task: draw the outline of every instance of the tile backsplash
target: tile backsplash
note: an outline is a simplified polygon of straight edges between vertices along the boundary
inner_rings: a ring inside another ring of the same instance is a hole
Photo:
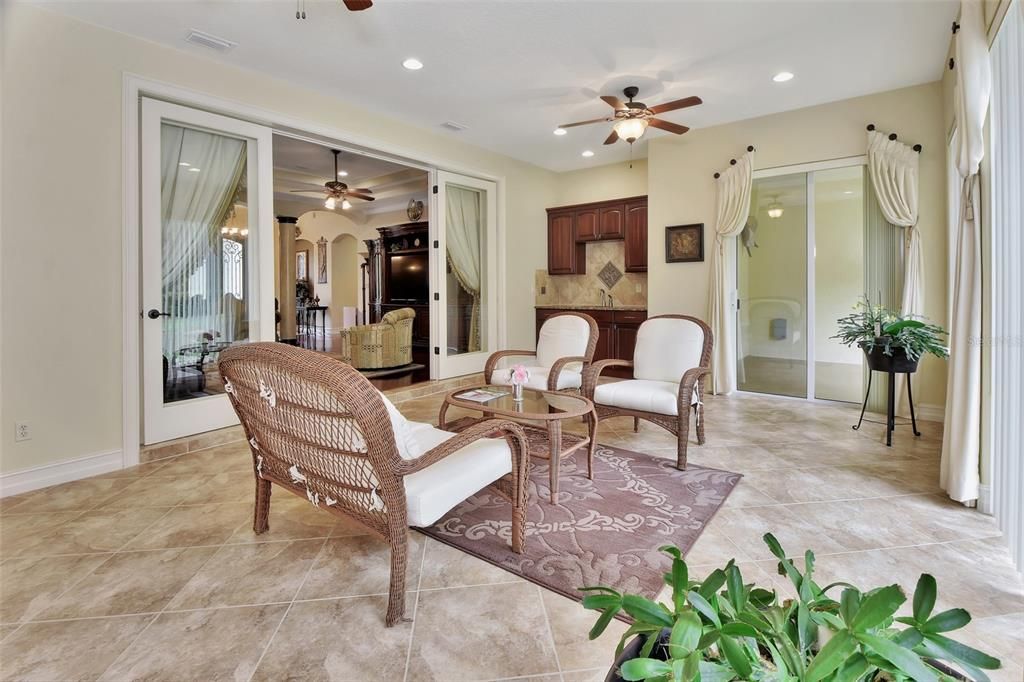
[[[587,275],[549,275],[546,270],[537,270],[535,277],[536,305],[601,305],[601,290],[610,291],[616,305],[633,306],[645,306],[647,302],[647,273],[625,273],[625,247],[623,241],[602,241],[588,243],[586,247]],[[615,280],[607,276],[613,269],[622,274],[610,289],[599,275],[604,271],[609,281]],[[606,268],[610,263],[613,268]]]

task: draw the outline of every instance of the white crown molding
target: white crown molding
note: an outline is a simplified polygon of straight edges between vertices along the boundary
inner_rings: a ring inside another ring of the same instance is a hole
[[[23,493],[100,474],[122,469],[124,465],[121,449],[84,456],[0,475],[0,498]]]

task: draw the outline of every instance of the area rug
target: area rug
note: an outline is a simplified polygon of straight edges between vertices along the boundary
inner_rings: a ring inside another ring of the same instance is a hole
[[[557,504],[549,503],[548,462],[533,459],[530,477],[530,497],[524,554],[515,554],[510,549],[511,513],[509,503],[494,493],[485,490],[462,503],[432,527],[421,530],[429,536],[568,597],[581,600],[580,586],[603,585],[653,598],[660,592],[670,560],[658,548],[671,543],[687,553],[741,478],[740,474],[690,465],[686,471],[678,471],[671,460],[601,445],[596,450],[593,481],[586,477],[585,452],[561,461]]]

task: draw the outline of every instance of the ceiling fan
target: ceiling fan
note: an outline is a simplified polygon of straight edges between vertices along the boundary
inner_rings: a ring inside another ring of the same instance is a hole
[[[607,145],[622,139],[632,144],[643,135],[649,125],[676,134],[682,134],[688,131],[688,127],[656,118],[657,114],[702,104],[701,98],[693,96],[650,107],[641,102],[634,102],[633,99],[638,93],[640,89],[634,86],[628,86],[623,91],[629,102],[622,102],[618,97],[606,95],[600,98],[615,109],[612,116],[561,125],[561,129],[601,122],[614,122],[613,130],[603,143]]]
[[[333,210],[339,205],[344,210],[351,208],[350,198],[368,201],[376,200],[372,195],[372,190],[367,188],[349,188],[347,184],[337,180],[338,174],[338,157],[341,150],[331,150],[334,157],[334,172],[333,179],[326,182],[322,191],[292,190],[292,193],[321,196],[326,195],[324,207],[329,210]]]
[[[370,8],[373,4],[372,0],[341,0],[349,11],[361,11]],[[295,19],[306,19],[305,4],[305,0],[297,0]]]

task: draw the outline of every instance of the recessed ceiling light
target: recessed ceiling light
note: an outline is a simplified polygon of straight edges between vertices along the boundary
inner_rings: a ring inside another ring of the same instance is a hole
[[[343,170],[339,171],[338,172],[338,176],[341,177],[346,177],[348,176],[348,172]]]
[[[779,83],[786,82],[794,78],[794,74],[786,71],[782,71],[773,76],[772,81]]]
[[[194,167],[189,167],[188,170],[190,172],[200,172],[201,170],[200,168]]]
[[[586,158],[592,157],[594,156],[594,152],[590,150],[586,150],[582,152],[582,156]]]
[[[559,127],[560,128],[557,128],[553,131],[555,135],[559,136],[563,136],[567,134],[567,130],[563,128]]]
[[[177,165],[184,167],[189,167],[192,165],[186,162],[179,162],[179,164]]]
[[[423,63],[415,58],[408,58],[402,62],[403,67],[409,70],[419,70],[423,68]]]

